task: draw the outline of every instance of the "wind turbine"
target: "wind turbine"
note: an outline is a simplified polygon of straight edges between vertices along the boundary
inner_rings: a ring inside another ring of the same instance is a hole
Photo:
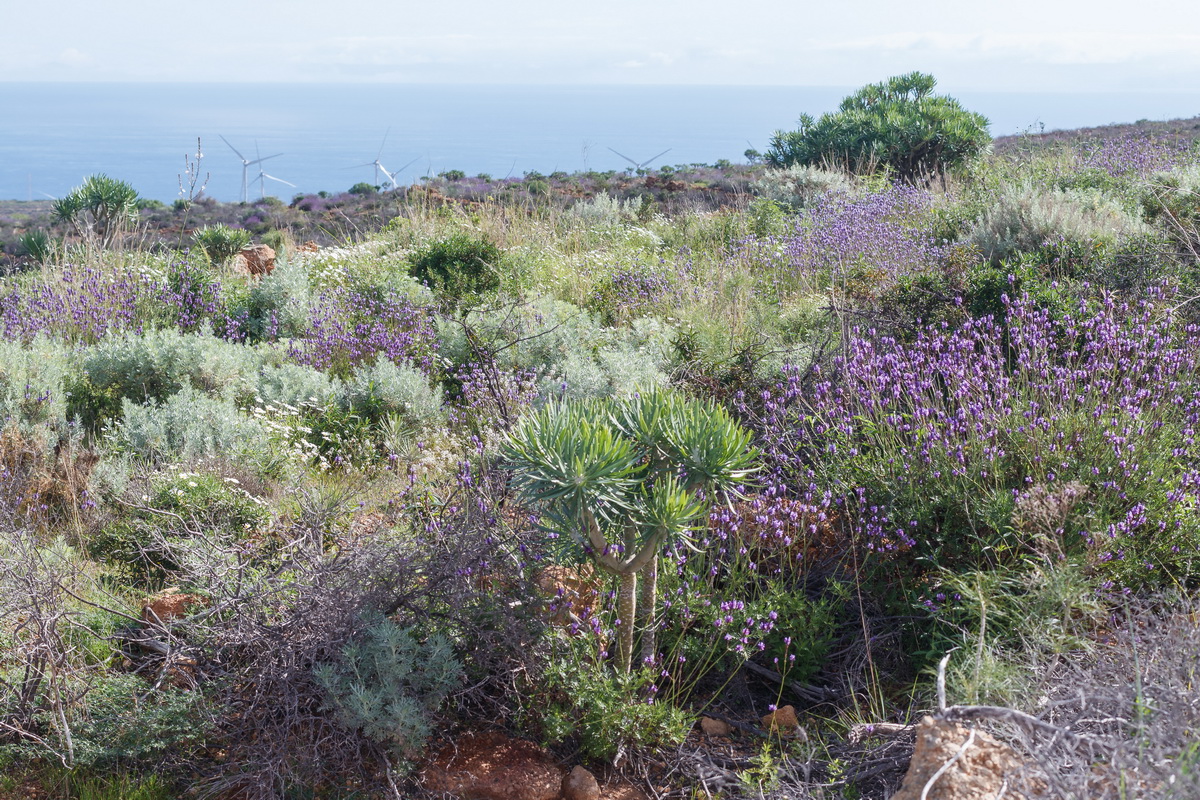
[[[391,183],[394,189],[398,188],[398,183],[396,177],[398,175],[418,160],[419,156],[406,164],[398,170],[394,172],[389,172],[380,161],[380,157],[386,144],[387,138],[390,132],[390,127],[386,132],[376,157],[373,161],[346,168],[349,169],[354,169],[372,165],[375,169],[374,179],[375,185],[379,185],[379,175],[381,171],[388,179]]]
[[[651,163],[667,153],[670,152],[670,148],[640,163],[610,147],[608,148],[610,151],[624,159],[634,166],[635,170],[639,171],[645,169]]]
[[[265,199],[265,180],[268,179],[289,186],[293,188],[297,188],[296,185],[289,182],[266,173],[260,168],[259,173],[254,180],[258,181],[260,184],[260,195],[262,199]]]
[[[284,154],[276,154],[265,157],[259,157],[254,160],[247,160],[224,136],[219,134],[219,136],[230,148],[238,157],[242,161],[241,202],[245,203],[248,199],[248,167],[255,164],[259,164],[264,161]],[[258,155],[257,150],[257,142],[256,145],[256,155]]]
[[[260,185],[260,197],[265,200],[265,180],[268,179],[296,188],[296,185],[287,181],[265,173],[260,162],[267,159],[261,157],[250,164],[260,163],[258,174],[254,180],[258,181]],[[259,155],[257,143],[256,144],[256,155]]]

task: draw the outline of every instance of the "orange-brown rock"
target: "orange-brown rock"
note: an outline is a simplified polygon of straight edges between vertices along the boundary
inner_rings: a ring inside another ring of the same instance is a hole
[[[991,800],[1002,795],[1013,800],[1021,800],[1028,796],[1018,790],[1019,782],[1015,782],[1026,765],[1013,749],[978,729],[971,743],[945,772],[930,787],[926,800]],[[918,724],[915,750],[903,784],[891,800],[920,800],[929,780],[960,751],[970,735],[970,729],[956,723],[946,722],[927,716]]]
[[[233,267],[235,272],[252,276],[262,276],[269,275],[275,268],[276,253],[270,246],[258,244],[246,247],[234,258]]]
[[[142,607],[142,619],[146,622],[152,624],[164,624],[181,617],[186,616],[190,608],[204,605],[208,602],[201,596],[180,592],[178,588],[171,587],[145,600]]]
[[[703,733],[709,736],[729,736],[732,732],[732,727],[724,721],[706,716],[702,716],[700,720],[700,726]]]
[[[542,570],[538,578],[538,586],[547,597],[550,608],[550,618],[553,623],[564,627],[570,625],[574,618],[589,617],[599,603],[599,578],[591,568],[577,568],[560,565],[551,565]]]
[[[796,733],[799,728],[799,722],[794,707],[790,705],[785,705],[762,717],[761,722],[763,728],[770,732],[791,735]]]
[[[484,732],[468,734],[442,748],[421,775],[426,790],[454,794],[466,800],[557,800],[562,786],[562,773],[549,756],[532,743],[511,738],[499,733]]]
[[[561,800],[599,800],[601,796],[601,789],[594,775],[582,766],[577,765],[563,778],[561,786]]]
[[[320,248],[316,242],[310,240],[296,247],[296,250],[300,252],[312,253],[317,252]]]

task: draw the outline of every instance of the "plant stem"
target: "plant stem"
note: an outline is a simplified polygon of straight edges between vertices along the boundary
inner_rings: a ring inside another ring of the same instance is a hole
[[[640,627],[642,632],[640,656],[643,663],[653,659],[656,655],[656,607],[657,599],[658,559],[656,554],[645,566],[642,571],[643,577],[638,611],[641,623]]]
[[[618,656],[619,668],[623,673],[627,674],[631,671],[634,636],[636,605],[637,574],[633,572],[623,572],[620,576],[620,582],[618,602],[618,614],[620,621],[620,626],[617,632],[618,640]]]

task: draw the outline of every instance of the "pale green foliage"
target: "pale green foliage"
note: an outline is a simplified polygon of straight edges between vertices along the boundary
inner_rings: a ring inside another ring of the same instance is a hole
[[[1148,232],[1146,226],[1131,214],[1115,200],[1095,190],[1045,190],[1026,183],[1003,187],[997,198],[974,225],[966,239],[996,264],[1021,253],[1031,253],[1043,248],[1064,245],[1078,249],[1086,253],[1114,244],[1122,239]]]
[[[430,717],[451,690],[460,684],[464,673],[461,665],[445,637],[436,634],[421,644],[406,630],[387,619],[380,619],[369,627],[360,639],[344,647],[339,662],[318,665],[313,673],[326,693],[328,709],[336,713],[345,727],[361,732],[367,739],[390,747],[398,758],[408,760],[419,752],[430,732]]]
[[[307,329],[310,311],[311,295],[308,275],[297,261],[291,259],[280,262],[273,271],[250,289],[246,302],[247,320],[252,337],[263,337],[269,332],[279,337],[294,338],[304,333]]]
[[[543,397],[575,398],[628,395],[638,387],[666,386],[673,328],[653,318],[636,319],[629,327],[604,327],[595,316],[572,304],[543,296],[524,306],[472,312],[465,319],[479,342],[494,353],[499,367],[506,370],[532,370],[538,374],[538,388]],[[439,329],[440,353],[454,364],[464,365],[476,359],[462,326],[456,322],[442,321]]]
[[[385,359],[379,359],[374,364],[358,370],[344,385],[340,398],[343,407],[375,420],[398,417],[415,429],[428,429],[442,420],[442,397],[440,388],[431,387],[427,378],[421,371],[407,364],[397,365]]]
[[[327,405],[340,395],[342,388],[340,381],[307,365],[286,363],[277,365],[264,366],[259,372],[256,390],[258,398],[267,404],[290,406],[296,408],[305,404],[322,407]]]
[[[159,405],[140,405],[125,399],[123,403],[123,420],[110,433],[116,447],[139,457],[168,462],[208,458],[251,452],[262,447],[267,434],[259,422],[242,414],[231,400],[210,397],[190,388],[185,388]]]
[[[67,402],[64,383],[70,372],[68,353],[62,345],[40,336],[27,346],[18,341],[0,341],[0,428],[14,424],[23,434],[43,436],[52,430],[56,435],[65,429]]]
[[[1029,665],[1056,654],[1085,652],[1093,647],[1093,633],[1108,623],[1108,610],[1080,565],[1064,561],[1052,566],[1031,561],[1027,569],[979,571],[946,575],[940,591],[957,599],[942,620],[956,628],[957,635],[951,634],[946,648],[956,645],[964,652],[952,659],[947,672],[949,689],[963,702],[1024,705],[1029,699]]]
[[[95,387],[115,391],[119,396],[140,402],[150,399],[162,400],[187,387],[218,396],[231,397],[253,391],[255,376],[262,358],[254,349],[219,339],[207,333],[184,334],[175,329],[153,329],[141,334],[127,333],[108,337],[83,353],[83,371]]]
[[[624,221],[637,219],[643,201],[639,198],[621,200],[602,192],[588,200],[582,200],[571,206],[568,213],[574,218],[587,225],[601,227],[618,225]]]
[[[761,178],[750,185],[751,191],[758,196],[795,210],[808,207],[825,195],[832,193],[849,194],[855,190],[855,183],[844,173],[810,165],[796,164],[785,168],[766,171]]]

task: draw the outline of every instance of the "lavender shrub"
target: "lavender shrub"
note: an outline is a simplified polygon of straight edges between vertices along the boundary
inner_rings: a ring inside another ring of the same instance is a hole
[[[807,516],[836,519],[844,531],[865,544],[881,564],[894,563],[903,582],[913,580],[909,565],[927,563],[950,569],[1011,563],[1032,552],[1048,558],[1081,555],[1111,587],[1159,583],[1192,576],[1200,539],[1194,508],[1200,473],[1195,433],[1200,414],[1200,387],[1196,380],[1200,330],[1175,320],[1172,299],[1159,292],[1131,305],[1110,299],[1079,301],[1073,312],[1057,319],[1024,298],[1006,299],[1006,320],[974,319],[956,330],[938,326],[909,343],[857,329],[845,354],[809,388],[795,369],[784,384],[762,398],[764,446]],[[1026,537],[1012,521],[1023,497],[1039,488],[1076,481],[1087,493],[1075,512],[1050,537]]]

